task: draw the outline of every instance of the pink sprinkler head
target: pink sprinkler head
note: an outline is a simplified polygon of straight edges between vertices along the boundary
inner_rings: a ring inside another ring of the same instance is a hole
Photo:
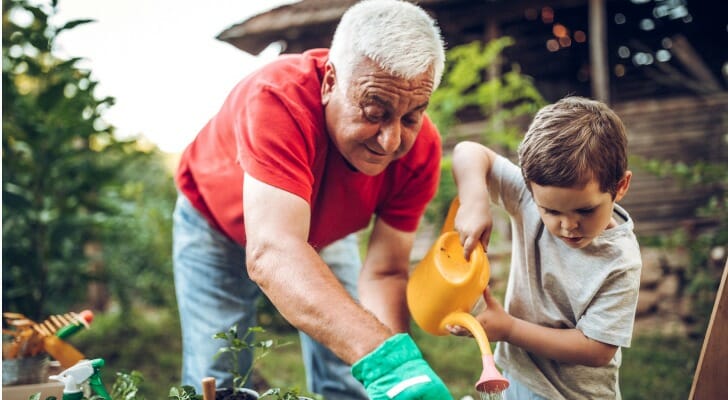
[[[480,378],[475,387],[478,392],[495,395],[500,395],[501,392],[508,388],[509,384],[508,380],[500,374],[495,365],[492,354],[487,354],[482,356],[483,364],[483,371]]]

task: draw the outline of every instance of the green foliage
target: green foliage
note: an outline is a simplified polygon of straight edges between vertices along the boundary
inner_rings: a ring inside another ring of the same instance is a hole
[[[62,61],[51,54],[54,39],[59,30],[48,25],[46,13],[22,1],[4,1],[3,6],[3,242],[3,306],[33,317],[65,310],[71,301],[78,299],[83,289],[81,283],[90,279],[85,273],[83,244],[98,233],[98,222],[112,211],[109,206],[100,200],[100,190],[111,178],[116,165],[106,160],[105,155],[121,150],[121,145],[113,140],[111,129],[97,129],[102,110],[113,102],[112,98],[96,99],[93,94],[96,84],[88,75],[74,66],[75,60]],[[33,16],[33,22],[27,27],[17,25],[9,17],[10,12],[23,10]],[[58,299],[50,305],[46,298]]]
[[[432,96],[428,112],[445,137],[451,128],[459,122],[458,114],[469,108],[477,110],[486,122],[486,128],[482,133],[481,140],[504,146],[508,149],[515,149],[522,137],[519,118],[532,116],[546,103],[529,77],[521,74],[519,66],[515,64],[508,70],[495,78],[487,79],[487,71],[500,62],[502,51],[515,42],[509,37],[503,37],[491,41],[484,45],[479,40],[455,47],[448,51],[446,68],[442,83]]]
[[[227,345],[221,348],[215,356],[215,359],[223,354],[229,354],[231,362],[231,370],[229,371],[233,376],[233,382],[234,388],[243,388],[246,384],[256,362],[269,354],[271,350],[289,344],[287,343],[281,343],[271,339],[254,342],[252,340],[253,334],[266,332],[263,328],[259,326],[249,327],[241,338],[237,331],[237,325],[233,325],[227,332],[219,332],[212,337],[215,339],[220,339],[226,341]],[[246,351],[254,352],[254,357],[247,371],[242,372],[237,370],[238,360],[240,353]],[[256,353],[255,349],[259,349]]]
[[[195,388],[191,386],[187,385],[182,386],[170,388],[168,398],[176,400],[202,400],[203,398],[202,394],[197,394]]]
[[[659,399],[670,400],[687,399],[700,352],[700,343],[680,337],[643,336],[635,338],[631,347],[623,349],[623,361],[619,376],[622,398],[626,400],[649,399]]]
[[[49,24],[49,15],[55,13],[56,1],[45,5],[23,0],[3,0],[3,136],[2,140],[3,158],[3,309],[22,313],[34,319],[65,312],[86,300],[88,284],[94,282],[106,284],[120,301],[122,310],[128,310],[132,299],[141,299],[153,304],[173,304],[170,252],[171,210],[175,196],[171,175],[165,171],[159,153],[136,140],[119,141],[114,136],[114,129],[104,122],[102,115],[115,102],[112,97],[96,98],[96,83],[89,72],[77,67],[78,57],[65,60],[54,56],[54,43],[60,33],[91,21],[75,20],[58,27]],[[31,17],[29,23],[18,23],[11,15]]]
[[[721,162],[699,162],[689,165],[685,163],[635,157],[631,161],[637,167],[661,177],[673,177],[687,190],[698,187],[713,189],[713,193],[704,205],[695,210],[695,216],[704,220],[713,222],[707,228],[697,232],[687,232],[684,228],[680,228],[671,233],[654,237],[641,238],[641,243],[670,248],[683,247],[689,250],[690,262],[685,271],[684,279],[688,284],[684,292],[692,301],[695,334],[700,337],[706,331],[720,279],[723,265],[726,261],[725,255],[719,261],[711,260],[712,249],[726,246],[728,242],[728,197],[725,192],[728,187],[728,164]]]
[[[110,393],[110,397],[115,400],[143,400],[144,398],[139,395],[139,386],[144,382],[143,375],[138,371],[135,370],[129,373],[123,372],[117,372],[116,377],[117,377],[113,385]]]
[[[502,51],[515,43],[511,37],[503,37],[491,41],[484,45],[480,40],[454,47],[448,51],[444,76],[441,84],[431,97],[428,113],[444,138],[460,139],[454,135],[454,127],[461,122],[460,116],[468,111],[475,111],[480,119],[485,120],[485,126],[479,137],[474,139],[507,153],[516,149],[523,136],[523,130],[528,120],[546,103],[529,77],[521,74],[519,66],[515,64],[499,76],[489,80],[487,71],[500,63]],[[447,154],[443,158],[439,188],[435,198],[428,207],[426,218],[436,226],[441,225],[456,191],[451,172],[451,161]]]

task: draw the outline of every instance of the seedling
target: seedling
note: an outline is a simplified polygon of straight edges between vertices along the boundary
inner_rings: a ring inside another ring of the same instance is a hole
[[[213,338],[227,341],[227,346],[221,348],[214,357],[217,358],[225,353],[230,354],[231,362],[231,370],[229,371],[233,376],[233,384],[234,388],[242,388],[247,382],[253,369],[254,364],[275,349],[289,344],[289,342],[282,343],[269,339],[251,343],[251,335],[266,332],[263,328],[259,326],[249,327],[243,336],[239,337],[237,326],[233,325],[227,332],[221,332],[214,335]],[[238,360],[240,353],[247,350],[251,351],[254,357],[247,371],[242,374],[237,370]],[[256,348],[261,350],[256,353]]]

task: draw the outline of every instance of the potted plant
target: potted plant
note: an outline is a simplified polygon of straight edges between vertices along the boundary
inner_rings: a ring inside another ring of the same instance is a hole
[[[309,397],[299,396],[296,389],[271,388],[262,394],[245,387],[256,362],[275,349],[289,344],[288,342],[282,343],[269,339],[255,342],[248,341],[251,335],[265,332],[263,328],[258,326],[250,327],[241,338],[235,324],[226,332],[220,332],[214,335],[214,339],[224,340],[227,344],[219,350],[215,357],[219,357],[225,354],[229,354],[231,366],[230,372],[233,376],[233,388],[215,389],[215,400],[252,400],[259,399],[282,400],[314,400]],[[175,400],[202,399],[191,386],[184,386],[180,388],[171,388],[169,398]],[[241,352],[247,350],[255,352],[256,349],[260,349],[246,372],[242,373],[236,369],[238,358]]]

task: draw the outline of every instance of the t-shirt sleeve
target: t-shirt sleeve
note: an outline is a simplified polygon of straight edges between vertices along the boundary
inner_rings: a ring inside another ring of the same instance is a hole
[[[638,250],[633,249],[636,245],[627,240],[615,245],[624,250],[624,255],[614,259],[612,265],[607,268],[614,270],[605,280],[593,300],[577,323],[576,328],[582,331],[589,338],[616,346],[630,347],[639,291],[641,264]]]
[[[248,174],[261,181],[299,196],[310,203],[314,178],[311,169],[312,159],[315,153],[315,145],[313,137],[304,131],[311,128],[300,121],[307,121],[306,111],[289,102],[285,98],[265,86],[242,99],[244,112],[232,113],[237,119],[234,123],[239,163]]]
[[[499,205],[503,206],[510,215],[519,215],[521,208],[521,203],[526,197],[528,191],[519,167],[505,157],[498,155],[494,161],[492,168],[490,179],[487,180],[489,193],[491,197],[491,201]]]

